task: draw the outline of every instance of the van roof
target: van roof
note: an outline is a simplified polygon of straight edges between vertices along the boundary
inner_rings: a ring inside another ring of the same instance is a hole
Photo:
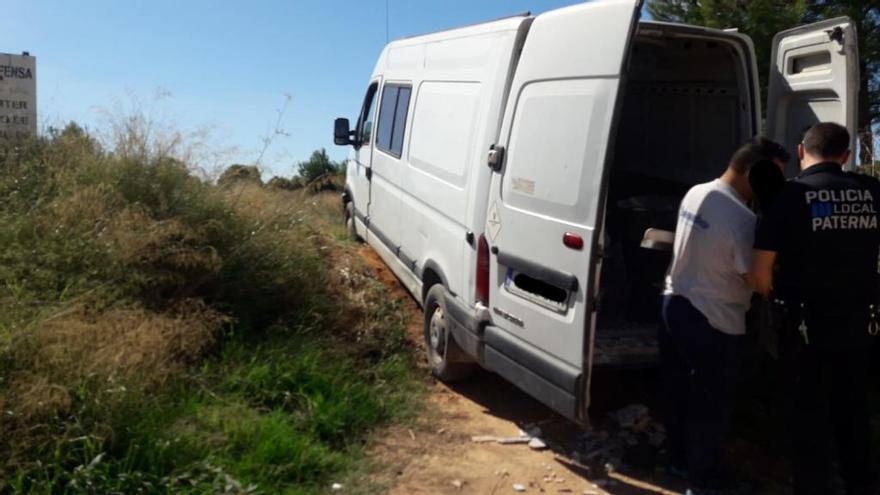
[[[503,16],[489,20],[466,24],[459,26],[452,27],[415,35],[401,37],[391,42],[392,44],[396,41],[406,40],[425,36],[429,36],[441,33],[479,26],[487,25],[501,21],[518,18],[526,18],[531,16],[531,11],[524,11],[524,12]]]
[[[411,47],[426,46],[433,43],[484,35],[494,33],[517,31],[526,23],[534,18],[528,12],[520,14],[501,18],[476,24],[460,27],[399,39],[386,44],[380,54],[372,74],[384,73],[387,68],[389,53],[402,49],[407,49]]]

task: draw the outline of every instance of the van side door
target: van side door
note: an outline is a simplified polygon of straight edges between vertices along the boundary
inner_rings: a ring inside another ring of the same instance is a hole
[[[353,198],[356,218],[365,224],[370,198],[371,166],[373,150],[373,139],[375,123],[376,108],[378,104],[380,79],[371,82],[366,93],[362,107],[355,129],[355,146],[350,155],[347,171],[346,182],[350,187]],[[363,237],[367,232],[359,232]]]
[[[611,0],[576,5],[537,16],[527,35],[512,84],[494,160],[498,162],[497,148],[506,149],[504,160],[492,177],[485,235],[491,247],[488,306],[492,322],[485,331],[484,364],[568,418],[585,422],[588,402],[595,301],[604,200],[606,156],[610,149],[622,71],[641,6],[637,0]]]
[[[853,139],[852,150],[856,149],[859,73],[857,33],[854,25],[849,18],[841,17],[782,31],[774,37],[768,85],[767,136],[782,144],[794,155],[806,129],[815,124],[824,121],[836,122],[847,127]],[[786,170],[786,175],[793,176],[799,172],[795,157]],[[852,166],[852,157],[848,167]]]
[[[377,122],[375,129],[375,150],[373,154],[370,204],[369,209],[369,236],[374,236],[397,257],[401,239],[400,231],[401,213],[401,186],[404,163],[402,159],[405,145],[405,132],[411,97],[412,88],[409,82],[390,81],[386,79],[382,87]]]

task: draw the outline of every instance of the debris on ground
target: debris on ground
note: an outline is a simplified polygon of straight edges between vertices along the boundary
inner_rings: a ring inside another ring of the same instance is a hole
[[[533,439],[527,435],[522,435],[520,436],[508,437],[498,438],[497,443],[502,444],[519,444],[528,443]]]
[[[333,483],[331,486],[331,490],[334,491],[338,491],[342,490],[343,486],[342,484],[338,483]]]
[[[519,492],[524,492],[526,491],[526,487],[525,486],[521,484],[516,483],[512,485],[514,491]]]
[[[462,490],[463,486],[464,486],[464,482],[460,480],[453,480],[451,484],[452,484],[452,486],[458,490]]]
[[[512,444],[526,444],[533,440],[533,437],[526,435],[507,437],[502,437],[487,435],[476,435],[471,437],[471,441],[474,443],[496,443],[509,445]]]
[[[650,411],[648,407],[642,404],[632,404],[613,412],[609,413],[610,417],[615,420],[620,427],[626,429],[635,429],[645,421],[650,421]]]
[[[478,435],[470,437],[473,443],[493,443],[497,442],[499,437],[495,436],[485,435]]]
[[[594,485],[600,488],[612,487],[616,485],[617,481],[612,479],[608,479],[602,478],[604,479],[599,479],[595,481],[594,480]]]
[[[529,447],[534,450],[543,450],[547,448],[546,443],[537,437],[533,437],[528,443]]]
[[[646,405],[635,403],[607,414],[610,421],[607,429],[596,430],[583,433],[578,438],[576,455],[571,456],[579,461],[604,465],[607,472],[613,472],[615,468],[622,465],[623,456],[627,450],[640,444],[646,444],[658,449],[665,442],[666,436],[665,430],[662,425],[652,417],[650,409]]]

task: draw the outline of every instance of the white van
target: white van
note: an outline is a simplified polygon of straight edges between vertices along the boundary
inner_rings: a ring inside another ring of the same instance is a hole
[[[335,144],[352,146],[343,201],[349,230],[374,248],[424,308],[427,351],[434,374],[445,381],[461,378],[477,364],[497,373],[572,420],[586,422],[592,369],[598,366],[631,366],[655,363],[660,290],[670,253],[644,237],[647,229],[673,230],[679,201],[690,186],[719,176],[736,146],[762,131],[758,78],[751,39],[737,32],[639,20],[641,1],[611,0],[586,3],[533,16],[527,14],[392,42],[380,54],[353,131],[347,119],[336,119]],[[766,134],[793,151],[805,127],[820,121],[839,121],[855,135],[858,70],[856,32],[850,20],[842,18],[781,32],[775,39]]]

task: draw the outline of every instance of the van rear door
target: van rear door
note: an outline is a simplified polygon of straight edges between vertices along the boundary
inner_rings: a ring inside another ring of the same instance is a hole
[[[767,136],[784,145],[793,155],[806,129],[819,122],[830,121],[846,126],[853,137],[853,150],[856,135],[859,81],[858,46],[856,29],[851,20],[845,16],[780,32],[774,37],[768,89]],[[799,173],[795,158],[786,170],[788,177]],[[848,166],[852,167],[852,157]]]
[[[577,421],[585,421],[589,395],[589,379],[595,309],[593,287],[598,277],[601,221],[604,198],[604,169],[613,131],[621,74],[642,3],[635,0],[611,0],[586,3],[538,15],[530,29],[514,76],[497,147],[506,148],[506,156],[492,179],[485,234],[491,248],[489,306],[492,322],[485,330],[484,364],[562,414]]]

